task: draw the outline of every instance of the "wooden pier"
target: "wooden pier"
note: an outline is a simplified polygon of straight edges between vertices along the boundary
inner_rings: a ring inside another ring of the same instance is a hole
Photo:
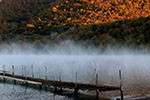
[[[45,86],[53,86],[57,91],[57,88],[61,89],[61,90],[66,88],[68,89],[72,89],[74,90],[74,94],[77,95],[79,90],[83,90],[94,91],[96,92],[96,98],[99,99],[99,92],[106,91],[112,91],[119,90],[120,92],[121,98],[120,96],[121,100],[123,100],[122,82],[121,79],[121,72],[119,69],[120,82],[120,86],[117,87],[113,86],[107,86],[103,85],[105,86],[98,85],[98,74],[96,74],[96,84],[94,85],[92,84],[78,83],[76,78],[76,82],[66,82],[59,80],[60,81],[52,80],[47,80],[47,78],[45,79],[30,77],[28,77],[20,75],[15,75],[14,72],[14,68],[12,67],[13,68],[13,72],[12,73],[4,70],[1,70],[0,75],[1,77],[0,78],[4,80],[5,83],[6,80],[10,80],[14,81],[14,84],[18,82],[21,82],[26,84],[26,85],[30,84],[39,85],[42,89],[43,84]]]

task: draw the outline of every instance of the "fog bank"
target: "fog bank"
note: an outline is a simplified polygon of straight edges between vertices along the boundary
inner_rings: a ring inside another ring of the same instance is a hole
[[[23,49],[16,45],[10,45],[11,48],[5,49],[1,48],[0,55],[0,66],[4,66],[5,65],[6,70],[12,71],[12,65],[16,66],[15,67],[15,73],[21,75],[26,73],[27,77],[32,75],[31,65],[32,67],[33,65],[34,73],[35,77],[45,78],[45,73],[46,71],[48,79],[59,80],[60,76],[61,76],[62,81],[75,81],[75,74],[77,71],[78,75],[78,82],[83,82],[88,83],[95,84],[95,70],[99,75],[99,85],[110,85],[119,86],[119,79],[118,72],[120,68],[122,70],[122,74],[123,84],[126,91],[135,92],[139,93],[144,91],[149,88],[150,76],[150,54],[148,53],[143,53],[143,51],[139,52],[138,53],[126,48],[118,50],[116,50],[109,48],[104,52],[102,53],[98,51],[101,49],[86,49],[81,47],[70,45],[67,47],[45,47],[43,51],[38,51],[36,48],[30,47]],[[26,69],[22,70],[22,66]],[[1,70],[3,68],[1,67],[0,67]],[[47,68],[47,71],[44,70]]]

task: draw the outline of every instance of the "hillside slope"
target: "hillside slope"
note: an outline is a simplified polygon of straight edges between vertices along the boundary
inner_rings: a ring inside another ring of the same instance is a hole
[[[26,31],[26,27],[28,23],[32,22],[33,18],[34,18],[41,12],[45,9],[49,8],[51,4],[57,0],[2,0],[0,3],[0,37],[1,35],[0,40],[5,41],[3,40],[8,40],[13,39],[17,35],[22,34]]]
[[[43,29],[45,28],[49,30],[53,30],[55,31],[60,28],[62,29],[60,30],[61,32],[63,27],[64,31],[68,28],[73,27],[77,27],[81,25],[85,25],[103,23],[114,22],[116,21],[130,19],[136,19],[142,17],[148,17],[150,14],[150,1],[148,0],[61,0],[59,3],[54,6],[51,7],[44,12],[36,18],[35,19],[32,23],[33,24],[39,29]],[[44,32],[41,34],[47,34],[49,33]]]
[[[149,29],[150,23],[150,18],[149,20],[150,12],[150,0],[60,0],[52,4],[48,0],[44,0],[47,2],[42,4],[45,6],[39,6],[40,10],[36,10],[37,4],[34,9],[37,11],[32,16],[27,19],[29,20],[18,19],[18,22],[13,22],[13,26],[12,23],[16,14],[9,13],[2,17],[3,13],[0,14],[1,23],[0,31],[1,37],[1,41],[5,41],[11,40],[19,42],[29,42],[36,45],[39,44],[63,44],[65,41],[70,42],[74,42],[78,43],[82,45],[97,46],[104,46],[109,44],[113,45],[120,44],[129,45],[134,48],[138,48],[142,45],[149,47],[150,43],[149,37],[150,27]],[[12,26],[6,25],[2,20],[3,19]],[[23,16],[25,19],[28,13],[23,12],[26,16]],[[17,12],[17,17],[19,13],[21,12]],[[0,6],[4,6],[1,3]],[[38,0],[34,0],[37,1],[42,1]]]

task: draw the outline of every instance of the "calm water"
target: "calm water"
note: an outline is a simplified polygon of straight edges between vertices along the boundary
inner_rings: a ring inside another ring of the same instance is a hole
[[[40,91],[35,89],[30,88],[26,88],[22,86],[18,85],[0,83],[0,100],[73,100],[73,99],[65,97],[66,96],[55,95],[52,93],[44,91]]]

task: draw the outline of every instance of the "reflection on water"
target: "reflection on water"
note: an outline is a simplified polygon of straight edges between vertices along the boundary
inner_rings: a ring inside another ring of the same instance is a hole
[[[23,87],[23,86],[8,84],[0,83],[0,98],[1,98],[0,100],[73,100],[70,98],[68,98],[64,96],[56,95],[53,94],[49,92],[36,90],[37,89],[27,88]]]

